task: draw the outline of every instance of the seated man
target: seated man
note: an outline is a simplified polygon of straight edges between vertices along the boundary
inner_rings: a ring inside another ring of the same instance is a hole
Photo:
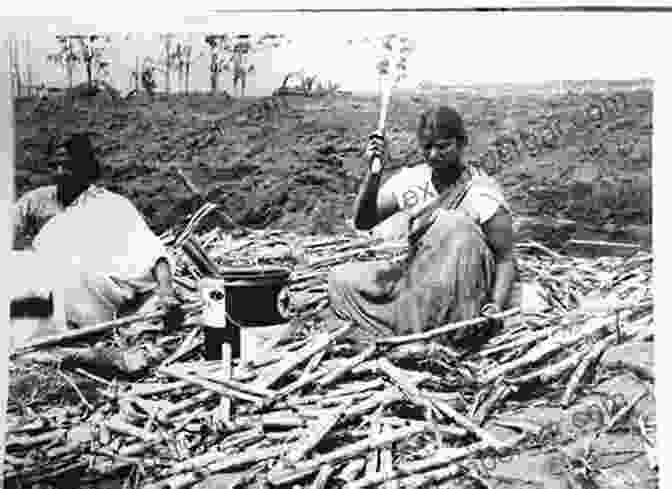
[[[171,258],[160,240],[150,229],[141,215],[129,200],[122,196],[94,185],[101,173],[101,167],[95,156],[88,134],[77,134],[65,144],[69,158],[60,165],[55,185],[36,189],[20,198],[14,207],[15,233],[25,233],[30,223],[39,229],[29,249],[14,252],[12,265],[16,267],[15,280],[11,281],[14,311],[22,310],[16,303],[29,301],[36,296],[53,303],[47,309],[56,320],[61,319],[60,329],[65,328],[65,321],[83,326],[114,319],[120,310],[144,291],[156,290],[161,305],[172,306],[177,303],[172,281]],[[16,332],[24,340],[46,333],[40,331]],[[52,323],[50,333],[56,332]]]
[[[511,210],[498,184],[483,172],[464,163],[462,157],[467,138],[461,116],[451,107],[437,107],[420,114],[416,135],[426,163],[404,168],[381,186],[381,171],[385,162],[386,144],[381,134],[371,135],[366,153],[370,166],[355,203],[354,224],[357,229],[407,237],[409,241],[409,258],[403,263],[382,262],[346,264],[333,270],[328,280],[332,314],[343,320],[353,320],[357,324],[354,335],[363,342],[378,337],[416,333],[429,330],[444,324],[499,312],[508,306],[515,274],[513,254],[513,230]],[[461,330],[447,338],[459,346],[473,346],[475,330]],[[413,219],[423,208],[428,216]]]

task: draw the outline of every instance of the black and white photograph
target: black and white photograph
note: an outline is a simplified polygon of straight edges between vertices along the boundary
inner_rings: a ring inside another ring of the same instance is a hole
[[[3,433],[2,485],[14,489],[213,489],[217,488],[292,489],[654,489],[661,485],[660,385],[656,386],[653,269],[653,98],[660,113],[658,68],[665,63],[664,12],[609,9],[504,9],[272,10],[187,10],[126,10],[113,20],[82,14],[4,16],[3,135],[10,243],[4,285],[9,310]]]

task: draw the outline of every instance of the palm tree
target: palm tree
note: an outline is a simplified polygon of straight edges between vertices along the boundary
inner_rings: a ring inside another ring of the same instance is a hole
[[[58,52],[47,56],[47,60],[60,65],[65,69],[68,81],[68,87],[71,92],[73,83],[73,75],[77,65],[81,65],[85,68],[86,74],[87,87],[90,94],[94,89],[94,81],[103,76],[108,74],[109,62],[104,59],[104,53],[106,46],[110,41],[110,37],[96,34],[88,35],[57,35],[56,38],[60,47]]]
[[[226,47],[229,43],[229,34],[210,34],[205,36],[204,40],[210,49],[210,62],[209,66],[210,76],[210,86],[212,94],[216,94],[218,90],[219,78],[220,74],[224,71],[226,63],[225,57]]]
[[[73,87],[73,75],[79,61],[80,60],[72,39],[70,36],[64,36],[60,35],[56,37],[60,47],[58,52],[47,55],[47,61],[53,63],[58,64],[66,73],[69,92],[71,92]]]

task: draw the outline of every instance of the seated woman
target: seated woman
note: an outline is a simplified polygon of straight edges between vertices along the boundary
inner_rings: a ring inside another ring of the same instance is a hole
[[[354,336],[363,342],[377,338],[426,331],[444,324],[496,313],[508,307],[516,271],[513,253],[513,230],[511,209],[496,181],[479,170],[463,163],[462,157],[467,138],[460,115],[450,107],[437,107],[424,112],[419,119],[417,138],[426,163],[417,166],[404,168],[380,187],[381,172],[386,156],[386,143],[380,134],[371,135],[366,154],[371,164],[355,203],[354,222],[357,229],[372,229],[389,237],[408,237],[410,244],[409,258],[404,264],[384,261],[348,264],[334,269],[329,277],[329,293],[332,313],[341,320],[353,320],[356,324]],[[460,330],[446,338],[459,345],[468,345],[476,341],[478,327]],[[426,216],[418,219],[410,218],[425,210]]]

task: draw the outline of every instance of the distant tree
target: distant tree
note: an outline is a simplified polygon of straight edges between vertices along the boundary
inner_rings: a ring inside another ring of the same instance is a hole
[[[295,79],[300,82],[301,78],[303,75],[303,71],[293,71],[295,72],[290,72],[285,75],[281,84],[278,88],[273,91],[273,95],[285,95],[292,91],[297,88],[288,86],[290,80]]]
[[[73,76],[79,62],[79,57],[77,53],[77,48],[71,37],[67,36],[57,36],[57,40],[59,44],[59,52],[47,55],[47,61],[58,65],[65,71],[69,90],[72,90],[73,84]]]
[[[141,73],[141,84],[145,92],[153,98],[155,91],[157,85],[154,74],[157,70],[154,62],[151,58],[147,57],[143,63],[143,67]]]
[[[306,75],[304,74],[301,79],[301,87],[303,91],[305,96],[309,97],[312,93],[314,85],[317,80],[317,75]]]
[[[192,68],[195,62],[202,57],[205,53],[195,54],[193,48],[193,47],[189,41],[183,41],[176,42],[174,53],[174,67],[178,75],[178,79],[182,85],[184,92],[189,94],[189,84]]]
[[[86,82],[90,93],[94,90],[96,81],[105,76],[109,76],[109,67],[110,63],[104,58],[106,46],[110,43],[110,36],[94,34],[88,35],[57,35],[56,38],[60,47],[58,52],[47,56],[48,61],[59,64],[65,69],[67,76],[69,89],[72,89],[73,79],[73,74],[78,65],[83,66],[86,72]]]
[[[13,37],[8,38],[9,46],[9,60],[12,85],[12,95],[21,96],[23,87],[19,56],[18,41]]]
[[[300,75],[300,72],[289,72],[291,73],[287,73],[283,79],[282,83],[280,87],[282,89],[286,89],[288,83],[290,79],[299,75]]]
[[[210,88],[212,94],[216,94],[218,90],[219,80],[220,74],[224,71],[224,67],[227,61],[225,46],[227,46],[229,42],[229,34],[207,34],[204,39],[205,43],[209,46],[210,52],[210,62],[209,66],[210,78]]]
[[[239,82],[241,87],[240,96],[244,97],[247,79],[247,75],[253,73],[255,69],[254,65],[249,63],[249,55],[254,51],[250,34],[239,34],[235,36],[231,49],[231,56],[228,63],[223,67],[227,70],[232,72],[233,85],[234,89],[234,95],[236,95],[237,87]]]
[[[191,47],[183,44],[179,42],[176,46],[174,54],[175,60],[175,70],[178,76],[178,82],[181,87],[186,93],[187,91],[188,82],[185,81],[187,70],[187,61],[191,55]]]
[[[211,91],[216,92],[220,74],[225,71],[231,72],[234,89],[234,95],[240,84],[240,97],[244,96],[247,84],[248,76],[255,73],[256,69],[249,59],[254,55],[262,51],[279,47],[290,42],[283,34],[274,34],[268,33],[261,36],[255,40],[251,34],[245,33],[234,34],[226,33],[224,34],[211,34],[206,36],[205,41],[210,47],[211,55],[210,71],[211,79]]]
[[[231,61],[229,65],[233,74],[234,94],[239,81],[241,86],[241,97],[245,95],[246,84],[248,76],[254,73],[255,69],[254,65],[250,63],[250,57],[260,52],[277,48],[292,42],[283,34],[267,33],[259,37],[254,43],[251,34],[239,34],[235,36],[232,51]]]
[[[325,82],[319,81],[316,88],[315,87],[314,93],[321,96],[334,94],[340,89],[340,84],[329,80]]]
[[[162,72],[163,71],[165,78],[165,88],[167,93],[171,93],[171,74],[175,60],[175,56],[173,42],[176,36],[172,32],[159,35],[162,42],[162,48],[161,63],[163,66]]]

